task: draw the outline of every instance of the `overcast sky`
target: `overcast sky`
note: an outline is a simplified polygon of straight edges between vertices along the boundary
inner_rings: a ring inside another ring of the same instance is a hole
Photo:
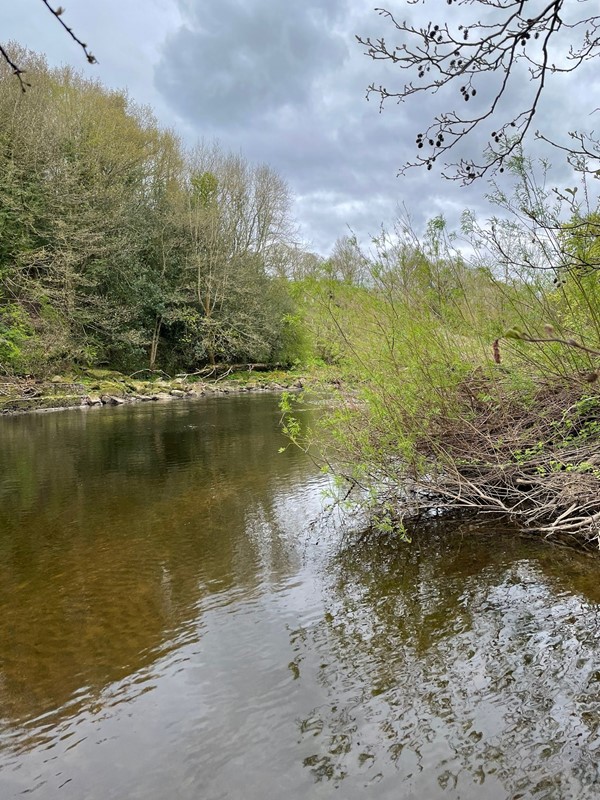
[[[151,105],[162,124],[174,128],[186,142],[217,138],[225,148],[241,152],[251,161],[267,162],[285,178],[294,194],[296,214],[305,243],[326,255],[336,238],[352,229],[363,239],[394,219],[398,206],[405,205],[418,226],[440,211],[453,223],[465,206],[486,212],[484,184],[465,188],[443,180],[437,171],[412,170],[406,177],[396,177],[400,164],[415,153],[414,141],[433,105],[433,101],[390,105],[379,115],[376,101],[365,102],[365,89],[371,81],[397,87],[401,80],[392,66],[376,64],[365,56],[353,35],[391,34],[391,28],[374,12],[372,2],[353,0],[139,0],[65,0],[65,20],[87,42],[100,63],[90,67],[79,49],[64,33],[39,0],[21,0],[5,4],[0,13],[2,42],[12,39],[46,54],[51,65],[68,63],[111,87],[127,88],[133,100]],[[575,126],[586,98],[599,95],[597,69],[552,86],[536,122],[546,130],[564,130],[565,122]],[[423,11],[395,0],[388,5],[405,16]],[[456,6],[451,11],[443,4],[444,14],[463,14]],[[442,0],[434,0],[426,8],[442,7]],[[590,128],[586,112],[579,127]]]

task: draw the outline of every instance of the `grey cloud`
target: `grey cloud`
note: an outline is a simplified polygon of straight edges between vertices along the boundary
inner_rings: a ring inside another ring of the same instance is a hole
[[[444,213],[454,225],[465,206],[485,212],[487,185],[481,181],[468,188],[441,179],[437,168],[430,172],[411,170],[402,178],[395,177],[402,162],[415,156],[415,137],[438,112],[454,107],[454,94],[446,98],[426,96],[398,105],[389,102],[381,115],[375,102],[365,103],[365,87],[372,81],[391,87],[403,83],[406,75],[392,65],[369,60],[354,39],[355,33],[392,38],[390,25],[356,0],[308,0],[303,4],[285,5],[278,0],[228,0],[221,4],[193,1],[179,5],[184,24],[168,40],[155,77],[163,98],[199,136],[216,137],[226,147],[244,153],[249,159],[269,162],[289,183],[296,196],[296,209],[306,239],[322,252],[327,252],[336,238],[350,227],[365,238],[393,219],[399,205],[406,205],[417,226],[436,213]],[[549,133],[565,130],[565,112],[575,115],[583,93],[576,80],[561,80],[551,87],[539,110],[535,124]],[[456,156],[481,153],[495,123],[483,125]],[[525,80],[514,83],[507,101],[511,108],[523,102],[529,85]],[[478,86],[478,102],[485,99],[497,77],[489,74]],[[420,7],[411,6],[406,10],[418,16],[424,12]],[[532,153],[542,152],[534,142],[529,142]]]
[[[205,0],[201,2],[180,2],[184,24],[168,40],[156,73],[156,84],[182,115],[210,126],[244,124],[250,119],[262,118],[289,105],[298,106],[308,102],[318,76],[340,65],[348,55],[347,45],[343,37],[332,30],[345,5],[344,0],[333,0],[329,3],[308,0],[301,4],[287,4],[265,0]]]
[[[479,181],[466,189],[441,179],[437,167],[430,172],[411,170],[402,179],[395,176],[402,163],[416,154],[414,137],[437,112],[453,107],[457,98],[451,91],[447,97],[424,96],[397,106],[391,101],[380,116],[376,101],[365,103],[365,89],[371,81],[391,88],[403,84],[406,75],[391,65],[367,59],[353,34],[383,36],[393,45],[394,28],[361,0],[308,0],[289,4],[279,0],[129,0],[103,0],[102,4],[73,0],[68,6],[69,22],[91,41],[101,64],[85,71],[112,86],[128,85],[134,100],[152,105],[165,125],[174,126],[191,145],[199,138],[217,138],[225,148],[242,153],[252,161],[268,162],[287,180],[296,197],[296,208],[305,238],[324,254],[349,225],[364,239],[394,218],[398,204],[407,206],[417,226],[434,214],[443,213],[455,224],[463,208],[470,206],[484,215],[494,213],[486,203],[487,183]],[[534,126],[565,144],[569,128],[594,128],[600,79],[593,63],[571,76],[559,76],[549,81]],[[47,53],[51,63],[68,62],[81,69],[81,52],[40,10],[38,0],[20,0],[3,11],[4,33]],[[456,21],[475,12],[476,6],[448,6],[439,0],[424,5],[395,1],[397,12],[423,25],[435,13]],[[572,178],[563,156],[529,138],[527,152],[546,156],[554,163],[550,184],[567,183]],[[457,156],[479,153],[484,148],[495,122],[478,129]],[[525,79],[512,83],[505,110],[521,107],[531,84]],[[478,84],[477,102],[484,100],[499,76],[489,75]]]
[[[167,43],[157,76],[157,83],[167,101],[204,136],[215,136],[226,147],[244,152],[250,159],[270,162],[289,182],[298,199],[297,206],[306,237],[325,251],[349,224],[363,232],[374,232],[402,197],[395,175],[404,141],[416,133],[414,115],[404,108],[392,115],[378,115],[377,104],[364,101],[371,66],[384,77],[386,69],[367,61],[353,35],[379,19],[373,14],[350,14],[351,7],[342,2],[329,4],[327,20],[320,16],[322,3],[307,3],[295,10],[267,0],[256,0],[243,8],[234,2],[227,2],[228,14],[184,13],[186,25]],[[240,84],[236,84],[239,68],[230,57],[232,32],[241,38],[241,48],[253,66],[252,87],[240,95]],[[279,32],[293,27],[301,43],[310,42],[295,60],[286,54],[280,60]],[[214,57],[212,85],[206,72],[217,47],[222,54]],[[263,93],[264,75],[272,75],[276,83]],[[250,27],[247,19],[250,12],[257,14]],[[376,202],[372,196],[375,190],[381,197]]]

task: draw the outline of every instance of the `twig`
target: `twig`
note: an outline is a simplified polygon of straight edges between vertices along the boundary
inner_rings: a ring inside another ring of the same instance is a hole
[[[0,54],[11,69],[13,73],[17,78],[19,82],[23,94],[31,84],[27,82],[23,79],[24,70],[19,67],[10,57],[4,47],[0,45]]]
[[[64,9],[61,5],[54,9],[50,4],[49,0],[42,0],[42,2],[53,16],[72,39],[75,43],[79,45],[83,51],[89,64],[98,64],[97,59],[89,49],[87,44],[81,40],[67,24],[63,21],[62,16]],[[32,84],[26,81],[23,77],[25,70],[17,65],[4,47],[0,45],[0,55],[19,82],[21,90],[24,94]]]
[[[42,0],[43,3],[49,11],[58,21],[63,28],[76,43],[80,46],[84,53],[88,62],[94,64],[98,63],[96,58],[88,48],[87,44],[83,42],[63,20],[62,17],[64,10],[62,5],[55,9],[51,6],[48,0]]]
[[[233,371],[233,367],[230,367],[225,373],[220,376],[216,378],[214,382],[218,382],[218,381],[223,379],[227,377]]]
[[[566,340],[561,338],[554,337],[546,338],[540,338],[532,337],[526,334],[521,334],[520,339],[532,343],[559,343],[571,347],[576,348],[589,354],[600,357],[600,351],[589,348],[579,343],[573,339]]]

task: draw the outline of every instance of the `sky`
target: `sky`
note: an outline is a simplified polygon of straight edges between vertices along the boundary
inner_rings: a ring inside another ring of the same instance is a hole
[[[398,178],[398,167],[415,153],[415,138],[433,112],[441,109],[432,97],[399,105],[391,103],[380,114],[377,100],[365,100],[366,88],[372,81],[396,88],[404,81],[394,66],[369,60],[354,34],[391,37],[392,29],[375,11],[371,2],[352,0],[152,0],[66,0],[63,18],[88,45],[99,62],[91,66],[39,0],[14,0],[0,11],[0,39],[5,43],[12,39],[46,55],[51,65],[69,64],[112,88],[126,88],[134,101],[152,106],[160,123],[175,130],[187,144],[216,139],[226,149],[242,154],[251,162],[267,163],[287,181],[294,198],[294,211],[304,248],[326,255],[338,237],[354,231],[364,243],[400,213],[408,213],[418,231],[429,218],[442,213],[455,226],[464,208],[473,209],[483,216],[493,213],[485,198],[489,188],[482,181],[466,188],[443,179],[437,171],[412,170]],[[551,83],[535,122],[546,132],[564,134],[565,125],[580,118],[590,96],[600,96],[597,68]],[[432,9],[441,8],[441,0],[416,5],[394,0],[387,6],[405,17],[416,14],[426,21]],[[569,179],[563,165],[557,169],[556,182]],[[445,16],[465,14],[458,6],[449,10],[443,5]],[[582,128],[594,127],[589,123],[591,107],[583,115]],[[600,13],[598,0],[587,0]]]

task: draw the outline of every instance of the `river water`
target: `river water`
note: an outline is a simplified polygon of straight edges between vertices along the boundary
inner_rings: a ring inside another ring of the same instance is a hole
[[[462,524],[425,526],[408,546],[389,538],[359,539],[320,512],[326,479],[302,452],[282,445],[277,397],[260,395],[0,418],[0,799],[82,800],[292,800],[309,798],[534,799],[600,798],[600,588],[598,560],[521,537],[499,527]]]

